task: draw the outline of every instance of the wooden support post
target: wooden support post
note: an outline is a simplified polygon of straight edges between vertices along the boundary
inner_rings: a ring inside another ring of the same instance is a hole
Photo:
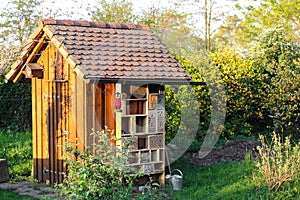
[[[9,180],[8,164],[6,159],[0,159],[0,182],[5,182]]]

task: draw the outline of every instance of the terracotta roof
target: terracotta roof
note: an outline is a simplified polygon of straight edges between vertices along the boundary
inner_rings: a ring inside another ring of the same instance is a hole
[[[160,43],[158,39],[151,34],[148,27],[139,25],[131,24],[109,23],[97,22],[62,20],[46,19],[43,22],[44,26],[48,26],[54,36],[63,43],[68,52],[76,61],[85,78],[137,79],[190,79],[190,75],[187,74],[183,68],[173,57],[164,46]]]
[[[131,24],[110,23],[100,22],[76,21],[66,20],[44,19],[39,24],[41,28],[60,51],[74,67],[76,72],[86,79],[114,79],[161,80],[185,81],[191,79],[191,76],[185,72],[183,68],[168,51],[166,47],[160,43],[158,39],[151,34],[148,27],[139,25]]]

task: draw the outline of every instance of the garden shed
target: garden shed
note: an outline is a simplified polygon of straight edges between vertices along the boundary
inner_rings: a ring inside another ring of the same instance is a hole
[[[12,66],[5,78],[12,81],[31,81],[32,89],[32,109],[33,159],[33,174],[39,181],[51,183],[60,183],[67,170],[64,166],[63,149],[64,142],[67,138],[70,142],[77,142],[79,150],[91,145],[95,142],[90,133],[94,130],[100,130],[107,126],[115,131],[117,138],[130,137],[134,143],[130,148],[133,158],[128,161],[131,167],[140,167],[154,178],[164,183],[165,153],[164,123],[165,119],[164,100],[164,84],[185,84],[191,78],[156,37],[151,34],[147,26],[128,24],[65,20],[44,19],[39,21],[38,28],[31,36],[20,57]],[[122,141],[114,145],[122,146]]]

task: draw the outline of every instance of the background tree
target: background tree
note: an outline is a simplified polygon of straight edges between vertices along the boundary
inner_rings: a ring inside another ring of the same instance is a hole
[[[209,51],[212,49],[212,37],[214,33],[215,33],[217,29],[219,24],[228,16],[232,16],[232,10],[231,8],[234,2],[238,1],[236,0],[227,0],[223,1],[211,0],[186,0],[184,4],[191,6],[192,11],[190,14],[192,19],[194,19],[194,24],[197,24],[197,32],[199,36],[200,34],[203,39],[203,45],[206,50]],[[198,24],[202,24],[203,25],[198,25]]]
[[[38,0],[12,0],[0,13],[1,20],[0,23],[0,68],[2,69],[3,73],[7,67],[14,61],[25,42],[25,41],[33,31],[36,27],[39,16],[38,7],[40,3]]]
[[[168,30],[171,31],[176,31],[182,33],[180,34],[191,35],[192,33],[192,28],[189,26],[188,21],[188,14],[181,12],[173,5],[174,6],[169,6],[169,8],[163,9],[153,6],[151,6],[149,10],[144,10],[142,14],[139,16],[139,20],[138,23],[145,24],[149,25],[152,31],[159,32]]]
[[[233,48],[237,48],[237,44],[239,43],[240,38],[239,36],[242,28],[241,25],[241,19],[236,15],[232,15],[234,16],[228,16],[221,26],[218,28],[212,38],[212,43],[213,43],[215,47],[219,48],[226,47]]]
[[[12,43],[20,44],[24,42],[25,38],[26,40],[32,32],[35,27],[40,16],[38,12],[38,7],[41,1],[35,0],[12,0],[0,14],[1,19],[0,26],[0,36],[1,42]]]
[[[300,30],[300,14],[299,10],[300,4],[300,0],[280,0],[276,1],[272,0],[262,0],[262,1],[259,7],[255,8],[251,5],[242,11],[244,15],[242,20],[240,23],[241,30],[236,37],[240,37],[239,44],[244,48],[249,48],[249,46],[253,41],[257,41],[259,36],[263,30],[274,27],[278,25],[282,26],[285,29],[287,36],[293,40],[299,40],[300,36],[299,28]]]
[[[97,5],[92,5],[98,7],[96,10],[91,13],[93,22],[94,21],[117,22],[124,23],[130,22],[134,22],[136,18],[136,17],[133,13],[133,5],[130,1],[124,0],[111,0],[113,1],[105,0],[99,0]]]

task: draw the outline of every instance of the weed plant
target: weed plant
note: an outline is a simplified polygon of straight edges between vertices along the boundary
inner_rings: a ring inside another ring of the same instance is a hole
[[[296,144],[291,144],[290,137],[285,137],[284,141],[277,133],[273,133],[272,140],[269,144],[266,140],[265,136],[261,135],[260,139],[262,146],[258,148],[261,159],[256,162],[256,169],[254,175],[254,179],[259,187],[263,185],[267,185],[269,189],[277,191],[281,188],[288,188],[289,184],[298,182],[299,177],[300,173],[299,171],[300,167],[300,143]]]

